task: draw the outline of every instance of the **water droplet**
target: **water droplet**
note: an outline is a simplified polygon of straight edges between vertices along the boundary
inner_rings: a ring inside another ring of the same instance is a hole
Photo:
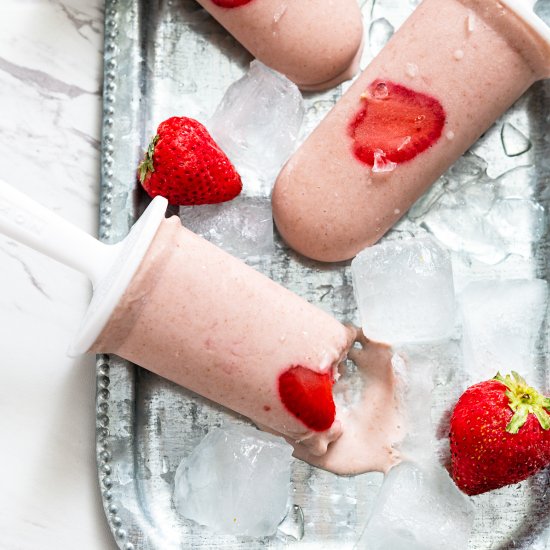
[[[293,505],[285,517],[279,525],[277,531],[278,534],[288,537],[296,541],[298,541],[302,539],[304,535],[304,516],[301,507],[297,505]]]
[[[380,149],[376,149],[374,152],[374,164],[372,170],[375,173],[386,173],[391,172],[396,169],[397,163],[391,161],[386,158],[386,154]]]
[[[416,116],[414,121],[418,129],[419,128],[420,128],[422,124],[422,123],[425,119],[426,118],[425,115],[419,115],[417,116]]]
[[[417,65],[413,63],[407,63],[406,66],[406,73],[409,77],[413,78],[417,76],[419,72],[419,69]]]
[[[280,8],[275,11],[273,18],[274,24],[280,23],[279,22],[285,14],[287,10],[287,5],[283,4]]]
[[[372,22],[369,29],[369,44],[372,55],[377,55],[382,49],[394,33],[394,28],[388,20],[384,18],[379,18]]]
[[[532,145],[529,139],[519,130],[513,125],[507,122],[503,124],[501,131],[501,140],[506,155],[510,157],[518,156],[528,151]]]
[[[373,92],[373,97],[379,99],[383,99],[387,97],[389,93],[387,86],[385,82],[379,82],[376,86]]]
[[[454,53],[454,58],[457,60],[462,60],[464,56],[464,51],[460,49],[456,49]]]

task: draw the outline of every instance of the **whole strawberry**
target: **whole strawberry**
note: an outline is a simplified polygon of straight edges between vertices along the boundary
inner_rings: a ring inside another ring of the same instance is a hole
[[[144,159],[137,170],[141,184],[151,197],[159,195],[166,197],[172,205],[194,205],[219,203],[233,199],[241,192],[242,186],[241,178],[225,154],[215,142],[203,125],[194,119],[183,117],[173,117],[161,123],[149,146]]]
[[[514,372],[512,376],[503,377],[499,374],[492,380],[479,383],[469,388],[460,398],[452,414],[450,430],[451,464],[451,475],[458,487],[467,494],[475,495],[507,485],[518,483],[550,464],[550,417],[547,411],[550,410],[550,399],[545,397],[529,386],[523,378]]]

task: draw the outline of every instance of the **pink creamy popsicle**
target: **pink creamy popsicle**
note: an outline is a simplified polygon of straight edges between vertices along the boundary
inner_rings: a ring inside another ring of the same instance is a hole
[[[0,180],[0,232],[88,276],[94,292],[70,352],[73,356],[88,351],[117,354],[247,416],[261,428],[284,436],[295,447],[295,455],[332,471],[348,475],[372,470],[387,471],[398,459],[395,449],[402,423],[389,347],[369,341],[354,327],[348,327],[185,228],[177,217],[165,219],[167,200],[157,195],[123,240],[113,245],[105,245]],[[333,383],[341,394],[347,383],[345,360],[347,352],[358,368],[360,395],[354,394],[351,406],[333,399]]]
[[[361,14],[356,0],[198,0],[201,5],[222,25],[255,57],[273,69],[284,74],[302,89],[326,89],[354,76],[358,69],[362,43],[363,30]]]
[[[399,435],[390,352],[369,343],[350,327],[346,327],[327,314],[183,227],[176,216],[162,222],[144,258],[119,302],[90,351],[117,354],[250,418],[260,427],[285,436],[295,447],[298,456],[340,473],[356,473],[375,469],[385,471],[397,460],[393,446]],[[353,342],[360,338],[371,359],[361,362],[363,370],[374,369],[368,395],[359,411],[336,411],[332,397],[332,385]],[[332,452],[326,453],[340,437],[342,442]]]
[[[281,234],[290,246],[306,256],[323,261],[346,260],[380,239],[441,174],[516,100],[537,80],[550,76],[550,33],[547,26],[528,10],[529,6],[515,0],[424,0],[328,115],[288,162],[278,177],[272,199],[275,222]]]

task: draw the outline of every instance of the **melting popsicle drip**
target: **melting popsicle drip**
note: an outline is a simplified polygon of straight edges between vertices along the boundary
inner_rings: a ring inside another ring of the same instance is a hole
[[[348,126],[348,132],[353,141],[353,153],[358,160],[372,167],[380,168],[380,161],[398,164],[412,159],[436,143],[441,136],[446,118],[445,111],[437,99],[404,86],[389,81],[375,80],[361,96],[361,107]]]

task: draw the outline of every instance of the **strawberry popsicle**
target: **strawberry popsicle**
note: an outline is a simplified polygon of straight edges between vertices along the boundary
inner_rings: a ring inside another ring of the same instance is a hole
[[[301,88],[307,90],[326,89],[352,77],[358,71],[362,42],[363,30],[361,14],[356,0],[198,0],[201,5],[222,25],[255,57],[273,69],[284,74]]]
[[[324,455],[329,444],[341,435],[342,427],[336,418],[332,392],[333,380],[353,341],[354,333],[333,318],[183,227],[177,216],[162,221],[145,257],[106,325],[91,348],[93,352],[114,353],[250,418],[256,423],[302,444],[314,455]]]
[[[87,351],[115,353],[246,416],[263,429],[284,436],[295,447],[295,455],[336,473],[352,474],[375,470],[386,471],[396,462],[395,444],[399,440],[401,423],[389,347],[368,341],[356,328],[346,326],[182,226],[178,217],[165,218],[167,199],[157,196],[121,242],[113,245],[103,244],[0,180],[0,232],[86,274],[92,282],[93,296],[70,352],[74,355]],[[344,360],[349,352],[363,381],[360,403],[344,407],[333,399],[333,385],[346,370]]]
[[[278,177],[273,194],[274,219],[281,234],[290,246],[306,256],[323,261],[337,261],[351,258],[363,248],[376,242],[456,159],[465,152],[494,121],[537,80],[550,76],[550,29],[529,10],[528,2],[483,0],[424,0],[328,115],[288,162]]]

